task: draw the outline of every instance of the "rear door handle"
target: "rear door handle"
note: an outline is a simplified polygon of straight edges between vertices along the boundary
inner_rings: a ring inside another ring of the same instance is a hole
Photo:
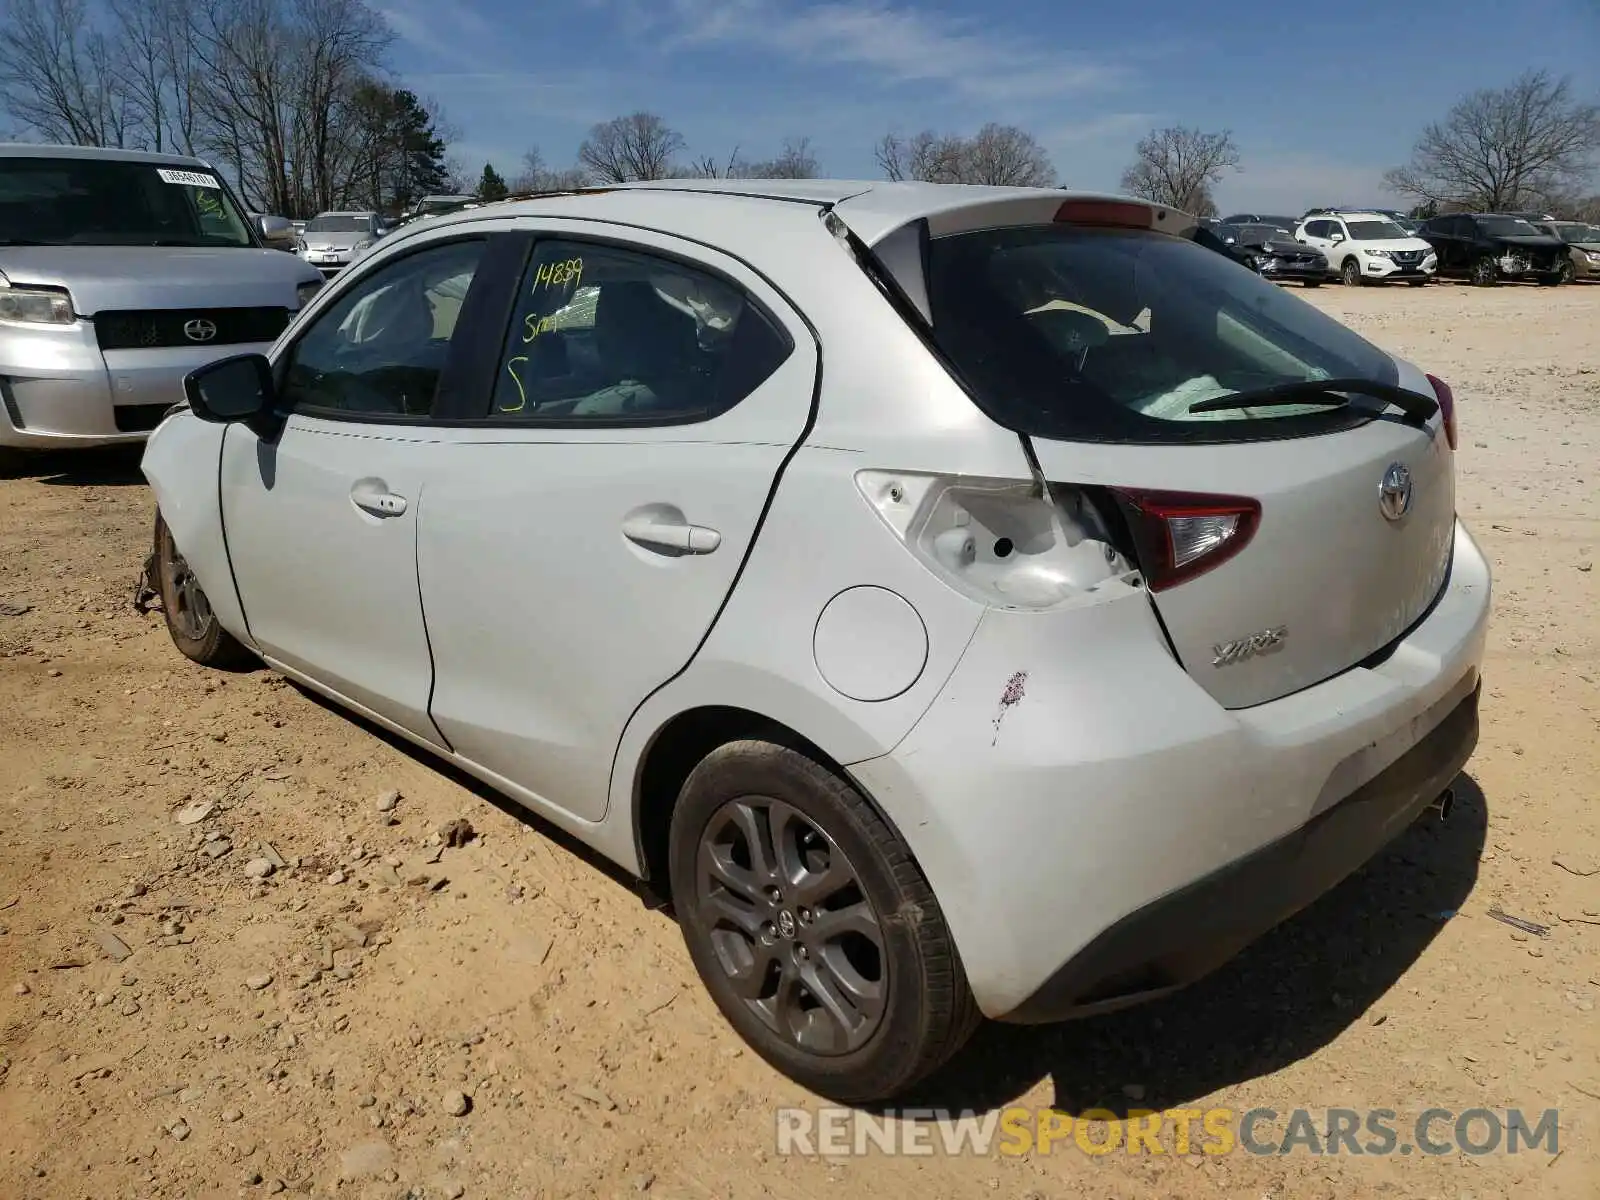
[[[389,517],[401,515],[407,511],[407,502],[405,498],[388,490],[387,485],[381,480],[363,479],[354,485],[351,492],[352,501],[362,510],[379,517]]]
[[[666,522],[646,517],[635,517],[624,522],[622,532],[629,540],[653,551],[677,554],[706,554],[715,551],[721,543],[720,533],[714,529],[685,523]]]

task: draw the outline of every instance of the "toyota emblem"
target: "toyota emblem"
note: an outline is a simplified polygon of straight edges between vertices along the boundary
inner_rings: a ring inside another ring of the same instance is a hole
[[[208,342],[216,337],[218,331],[215,322],[202,318],[188,320],[183,327],[183,331],[186,337],[195,342]]]
[[[1380,510],[1386,519],[1397,522],[1409,512],[1413,496],[1413,485],[1409,469],[1402,463],[1394,462],[1389,465],[1380,481],[1379,496]]]

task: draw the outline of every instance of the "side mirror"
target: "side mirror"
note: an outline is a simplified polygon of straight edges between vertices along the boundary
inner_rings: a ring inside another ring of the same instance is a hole
[[[215,361],[188,373],[184,381],[184,388],[191,410],[199,419],[214,423],[244,423],[265,438],[277,427],[275,382],[269,360],[261,354],[246,354]]]
[[[261,238],[270,243],[293,241],[294,233],[292,224],[287,218],[272,215],[263,215],[258,218],[257,225]]]
[[[1343,233],[1334,233],[1330,235],[1329,239],[1332,244],[1339,244],[1345,240]]]

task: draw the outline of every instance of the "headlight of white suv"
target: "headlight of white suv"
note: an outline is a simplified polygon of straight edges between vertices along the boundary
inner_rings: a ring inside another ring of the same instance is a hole
[[[0,320],[24,323],[38,323],[64,325],[72,324],[75,320],[69,295],[66,291],[58,289],[0,286]]]
[[[1379,258],[1386,258],[1390,257],[1389,252],[1382,249],[1372,249],[1368,248],[1363,250],[1364,254],[1370,257]]]
[[[304,282],[297,287],[297,297],[300,308],[304,308],[318,292],[323,285],[323,280]]]

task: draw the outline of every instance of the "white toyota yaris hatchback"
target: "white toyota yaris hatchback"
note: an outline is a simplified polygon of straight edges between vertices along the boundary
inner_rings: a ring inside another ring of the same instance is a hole
[[[1192,982],[1348,875],[1441,796],[1473,751],[1491,576],[1455,511],[1450,388],[1190,238],[1191,218],[1141,202],[1045,190],[874,183],[698,181],[636,186],[482,207],[400,231],[328,285],[271,350],[198,369],[143,460],[160,506],[155,564],[168,625],[185,655],[220,668],[256,659],[483,779],[671,895],[693,962],[724,1015],[764,1058],[811,1089],[848,1102],[887,1098],[924,1076],[963,1043],[979,1016],[1036,1023],[1135,1003]]]

